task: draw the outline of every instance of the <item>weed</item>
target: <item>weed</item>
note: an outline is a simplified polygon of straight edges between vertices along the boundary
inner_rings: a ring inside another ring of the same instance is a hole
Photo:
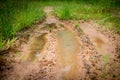
[[[101,78],[105,78],[106,77],[106,73],[102,73],[100,76]]]
[[[9,38],[8,41],[6,42],[6,46],[8,49],[11,45],[12,47],[12,45],[15,41],[17,38],[13,38],[10,40]]]
[[[77,31],[79,35],[83,34],[83,31],[80,27],[80,26],[79,22],[74,22],[75,28]]]
[[[15,55],[16,58],[20,53],[21,52],[16,52]]]
[[[80,24],[77,22],[74,23],[75,27],[80,27]]]
[[[23,61],[26,57],[26,55],[23,55],[20,59],[20,61]]]
[[[110,55],[106,54],[102,56],[102,60],[106,63],[108,63],[110,59]]]

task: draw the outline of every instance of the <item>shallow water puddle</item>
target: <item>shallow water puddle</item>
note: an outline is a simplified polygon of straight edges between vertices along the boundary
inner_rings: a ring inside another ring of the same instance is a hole
[[[34,38],[31,43],[30,46],[30,52],[28,57],[28,61],[33,61],[37,58],[43,57],[42,56],[43,52],[42,54],[43,49],[44,51],[45,45],[47,42],[46,34],[47,33],[43,34],[39,36]]]
[[[78,67],[78,63],[77,60],[78,62],[77,58],[78,48],[79,45],[76,38],[75,39],[75,35],[70,31],[66,29],[64,30],[62,30],[57,32],[58,46],[57,51],[58,49],[58,59],[60,67],[59,69],[60,71],[59,70],[58,80],[69,80],[76,79],[77,77],[78,68],[77,70]]]

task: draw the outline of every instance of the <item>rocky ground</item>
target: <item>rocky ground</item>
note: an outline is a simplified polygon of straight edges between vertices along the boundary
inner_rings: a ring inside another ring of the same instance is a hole
[[[18,38],[17,39],[13,45],[9,50],[5,50],[0,52],[0,80],[120,80],[120,36],[117,34],[112,33],[114,32],[104,30],[99,27],[101,26],[92,21],[84,21],[80,20],[76,21],[62,21],[57,18],[56,17],[53,13],[54,10],[53,7],[46,7],[44,11],[46,12],[46,20],[43,22],[36,22],[30,29],[24,30],[20,32],[17,34]],[[74,24],[76,23],[80,25],[78,25]]]

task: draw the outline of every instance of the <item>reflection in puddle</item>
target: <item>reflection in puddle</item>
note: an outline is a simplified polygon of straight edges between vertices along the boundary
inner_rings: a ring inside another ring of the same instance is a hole
[[[78,67],[77,63],[78,65],[77,60],[78,62],[77,58],[78,46],[77,40],[74,36],[74,35],[71,31],[67,30],[62,30],[57,32],[58,44],[58,59],[60,60],[58,60],[60,63],[60,70],[61,70],[59,75],[59,79],[62,80],[70,80],[75,79],[77,75],[77,69],[78,71],[77,67]]]

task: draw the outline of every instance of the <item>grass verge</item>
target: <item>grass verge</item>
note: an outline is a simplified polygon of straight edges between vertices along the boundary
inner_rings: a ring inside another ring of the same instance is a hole
[[[111,2],[111,0],[107,0],[103,1],[102,0],[97,2],[94,2],[94,0],[90,0],[90,2],[80,1],[70,1],[64,2],[60,5],[62,6],[55,7],[55,12],[60,19],[64,19],[64,20],[68,19],[77,20],[81,19],[84,20],[94,20],[98,23],[104,26],[102,27],[105,29],[112,30],[116,33],[120,34],[120,23],[119,25],[120,20],[120,16],[118,15],[120,8],[119,6],[115,5],[115,2]],[[99,5],[100,4],[102,5]]]
[[[27,28],[25,27],[30,27],[36,20],[40,20],[40,21],[44,19],[45,14],[40,4],[41,3],[33,2],[28,2],[23,0],[23,1],[18,2],[13,0],[14,1],[9,0],[5,0],[7,1],[0,2],[1,6],[0,7],[1,12],[0,10],[0,49],[2,49],[6,47],[7,46],[9,45],[7,44],[11,44],[11,43],[14,39],[15,34],[22,29]]]

